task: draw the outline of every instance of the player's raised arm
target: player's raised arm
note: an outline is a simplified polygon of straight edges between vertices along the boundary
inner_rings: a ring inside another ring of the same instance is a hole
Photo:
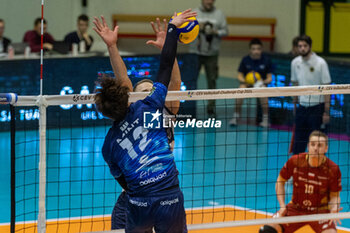
[[[115,75],[117,79],[121,81],[123,86],[127,86],[131,92],[133,89],[132,84],[127,74],[127,70],[123,61],[119,53],[119,51],[117,47],[118,31],[118,26],[115,27],[113,31],[109,28],[104,17],[102,16],[101,15],[102,23],[98,18],[94,17],[95,20],[93,22],[96,27],[92,29],[102,38],[104,42],[107,46],[110,57],[111,66],[112,66]]]
[[[280,174],[277,179],[276,186],[276,191],[277,199],[280,205],[280,209],[277,213],[277,217],[285,216],[284,215],[286,210],[285,197],[285,183],[286,181]]]
[[[190,8],[179,15],[174,14],[174,17],[172,21],[169,25],[167,30],[167,34],[164,45],[162,50],[160,62],[160,67],[158,72],[156,81],[161,83],[167,87],[168,87],[175,59],[177,47],[178,34],[176,28],[182,25],[183,23],[191,21],[189,18],[197,16],[196,12],[192,12]]]
[[[161,50],[163,50],[162,49],[164,45],[167,32],[167,22],[165,18],[161,24],[159,17],[158,19],[157,17],[156,22],[151,22],[151,25],[154,32],[156,36],[156,40],[150,40],[146,42],[146,43],[155,47]],[[175,60],[172,71],[171,76],[170,82],[168,88],[169,91],[179,91],[180,89],[182,80],[181,79],[181,75],[176,57]],[[165,103],[165,105],[173,114],[177,114],[180,105],[180,101],[170,101]]]

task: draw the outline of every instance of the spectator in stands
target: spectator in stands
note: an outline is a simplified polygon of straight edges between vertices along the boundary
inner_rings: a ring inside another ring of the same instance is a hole
[[[5,23],[3,19],[0,19],[0,53],[7,53],[8,51],[9,45],[11,44],[11,40],[10,40],[7,38],[2,35],[4,35]]]
[[[295,123],[294,143],[293,148],[293,154],[298,154],[305,151],[310,133],[315,130],[320,130],[322,124],[327,125],[330,119],[329,115],[330,105],[330,96],[320,95],[321,96],[313,95],[307,95],[303,96],[300,96],[298,100],[295,97],[295,102],[298,101],[299,105],[296,110]],[[315,85],[323,85],[332,83],[327,63],[324,59],[315,54],[312,50],[312,40],[308,35],[303,35],[297,38],[298,46],[299,56],[293,59],[291,66],[291,80],[294,86]]]
[[[37,18],[34,22],[34,29],[26,32],[22,41],[28,43],[31,49],[31,52],[40,52],[41,46],[41,18]],[[53,37],[48,33],[47,32],[47,23],[45,19],[42,21],[44,22],[43,29],[44,34],[43,43],[43,48],[46,50],[52,50],[53,48],[53,42],[55,41]]]
[[[272,80],[272,66],[269,58],[263,52],[263,45],[260,39],[255,38],[250,41],[249,46],[250,50],[249,55],[245,56],[241,61],[238,71],[238,79],[240,82],[239,88],[262,87],[266,87]],[[258,116],[257,122],[260,126],[264,127],[268,127],[268,98],[261,98],[257,100],[258,104],[258,108],[262,108],[263,115],[262,118]],[[237,99],[236,104],[235,111],[233,117],[230,121],[230,125],[237,125],[238,120],[241,115],[241,110],[243,99]],[[255,80],[258,81],[254,84],[251,84],[246,78],[247,74],[252,75],[256,76],[260,76],[260,80]]]
[[[89,51],[93,43],[93,39],[91,35],[88,34],[89,23],[89,19],[87,15],[83,14],[78,17],[77,22],[77,31],[72,32],[66,35],[63,41],[69,44],[70,44],[70,49],[72,49],[72,44],[75,43],[79,45],[80,46],[85,46],[85,50],[79,47],[79,51]],[[80,44],[82,40],[84,44]]]
[[[192,43],[190,47],[190,51],[198,55],[198,60],[199,64],[197,76],[198,76],[202,65],[204,65],[205,69],[208,87],[210,89],[216,89],[216,80],[218,77],[218,58],[220,46],[221,38],[229,33],[228,32],[226,18],[221,10],[215,8],[214,4],[215,0],[202,0],[202,5],[198,8],[193,11],[197,11],[197,19],[199,23],[200,29],[199,35],[196,40]],[[207,110],[209,115],[215,116],[215,100],[211,100],[208,102],[208,106]]]

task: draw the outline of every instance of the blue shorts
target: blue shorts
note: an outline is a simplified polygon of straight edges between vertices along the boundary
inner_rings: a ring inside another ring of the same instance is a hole
[[[161,195],[153,197],[128,197],[127,210],[127,220],[125,229],[126,233],[143,233],[150,230],[154,227],[156,233],[187,233],[186,220],[186,216],[184,206],[184,200],[183,195],[180,189],[176,188],[166,195]]]
[[[111,228],[112,230],[121,229],[125,229],[126,223],[127,214],[126,216],[127,206],[127,196],[125,191],[122,191],[122,192],[119,196],[113,210],[111,220]]]
[[[123,190],[121,194],[120,194],[116,203],[113,210],[111,220],[111,229],[113,230],[120,229],[124,229],[126,228],[127,212],[127,205],[128,201],[126,192],[124,191]],[[152,228],[144,231],[142,232],[144,233],[153,233]]]

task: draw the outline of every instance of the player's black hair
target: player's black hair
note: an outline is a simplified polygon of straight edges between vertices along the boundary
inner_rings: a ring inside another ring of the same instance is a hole
[[[303,41],[307,43],[311,48],[312,44],[312,40],[311,37],[304,34],[304,35],[299,36],[297,40],[298,44],[300,41]]]
[[[80,21],[88,22],[89,20],[88,16],[84,14],[82,14],[78,17],[77,21],[79,22]]]
[[[0,18],[0,22],[4,23],[4,20]]]
[[[34,22],[34,26],[36,26],[41,23],[41,18],[39,17],[37,18],[36,18]],[[44,24],[47,24],[46,20],[44,18],[43,20]]]
[[[114,120],[118,122],[124,119],[127,113],[128,108],[129,92],[130,91],[128,87],[122,85],[121,81],[115,78],[104,75],[104,76],[100,77],[96,83],[98,87],[95,90],[96,95],[95,96],[95,103],[97,110],[105,116]]]
[[[298,38],[300,37],[295,37],[294,39],[293,37],[292,43],[293,47],[297,47],[298,45]]]
[[[254,38],[250,41],[249,45],[249,49],[252,45],[258,45],[263,46],[263,45],[260,39],[256,38]]]

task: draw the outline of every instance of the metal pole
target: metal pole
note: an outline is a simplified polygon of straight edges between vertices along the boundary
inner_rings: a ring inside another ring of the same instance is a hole
[[[38,227],[38,233],[45,233],[46,231],[46,175],[46,106],[43,102],[44,97],[40,95],[39,106],[40,117],[39,120],[39,135],[40,139],[39,144],[39,153],[40,157],[39,168],[39,204]]]
[[[15,168],[16,170],[15,161],[16,161],[15,156],[15,140],[16,126],[15,107],[12,105],[10,105],[11,123],[10,121],[11,131],[11,216],[10,227],[11,233],[15,233],[16,215],[16,208],[15,189],[16,187],[15,178],[16,173]]]

